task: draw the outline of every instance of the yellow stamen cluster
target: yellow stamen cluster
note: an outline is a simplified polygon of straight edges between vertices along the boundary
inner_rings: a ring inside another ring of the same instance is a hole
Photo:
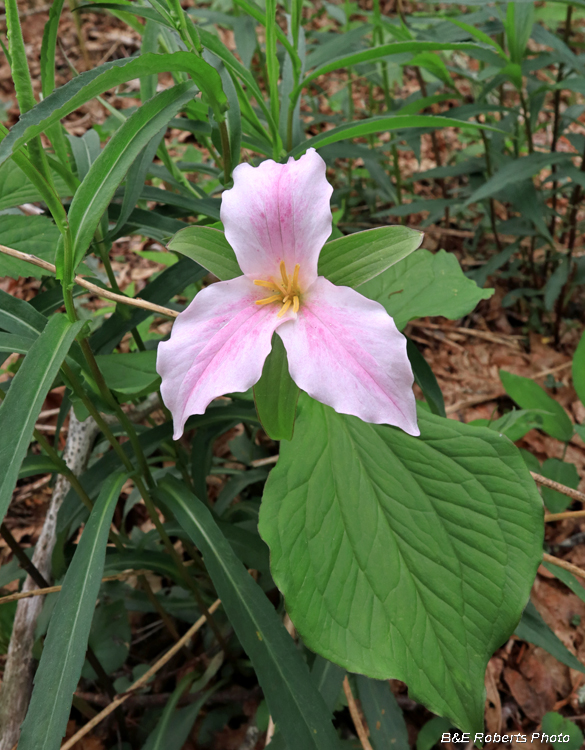
[[[282,302],[282,307],[278,314],[279,318],[283,317],[292,305],[293,312],[298,312],[300,305],[300,291],[298,285],[298,279],[300,268],[300,264],[296,264],[294,270],[293,275],[289,277],[286,270],[285,261],[280,262],[281,281],[277,281],[271,278],[267,281],[261,280],[254,280],[254,284],[265,288],[275,293],[266,298],[256,301],[256,305],[263,305],[275,302]]]

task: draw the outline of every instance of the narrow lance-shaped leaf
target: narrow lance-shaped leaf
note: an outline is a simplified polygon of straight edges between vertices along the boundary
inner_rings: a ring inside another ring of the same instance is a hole
[[[241,643],[253,664],[273,717],[285,738],[289,750],[338,750],[339,743],[331,722],[331,716],[312,680],[303,659],[272,606],[259,587],[248,574],[215,522],[209,510],[179,482],[171,478],[165,480],[162,498],[183,529],[202,552],[207,568],[232,625]]]
[[[548,166],[564,162],[570,162],[572,155],[565,153],[558,154],[552,153],[533,153],[519,159],[515,159],[507,163],[480,187],[476,189],[466,201],[466,206],[492,196],[513,184],[517,183],[530,178]]]
[[[583,405],[585,405],[585,330],[582,335],[574,355],[572,365],[572,374],[574,387]]]
[[[62,589],[50,622],[41,660],[35,678],[35,684],[29,708],[22,729],[19,744],[20,750],[57,750],[65,733],[73,695],[81,674],[88,642],[95,605],[100,586],[110,525],[121,489],[127,477],[126,473],[118,472],[107,478],[84,530],[64,580]]]
[[[0,464],[3,468],[0,474],[0,519],[5,516],[17,478],[20,466],[27,451],[38,415],[62,363],[78,332],[82,326],[82,322],[71,324],[64,315],[55,315],[49,321],[30,349],[22,365],[14,377],[8,392],[0,408]]]
[[[344,68],[366,62],[375,62],[390,56],[412,52],[414,54],[426,51],[456,50],[463,51],[475,49],[484,49],[483,45],[472,43],[442,43],[431,41],[425,41],[411,40],[413,41],[396,42],[375,46],[371,48],[336,58],[330,62],[315,69],[294,89],[290,96],[291,101],[294,105],[300,93],[311,81],[325,74]]]
[[[111,237],[115,237],[119,231],[124,225],[130,216],[141,194],[149,168],[150,167],[166,131],[166,124],[158,133],[154,135],[149,144],[145,146],[130,168],[127,176],[123,201],[120,208],[120,212],[115,226],[109,233]]]
[[[413,370],[413,373],[416,384],[420,387],[432,413],[442,417],[446,416],[444,400],[439,384],[431,368],[420,351],[412,340],[407,338],[407,354]]]
[[[542,410],[542,430],[556,439],[566,442],[570,440],[573,434],[573,424],[565,409],[540,386],[534,380],[501,370],[500,377],[507,394],[523,409],[535,409]]]
[[[369,679],[359,674],[356,681],[358,687],[360,702],[370,729],[370,739],[374,750],[386,750],[390,748],[394,750],[409,750],[408,732],[402,712],[390,688],[389,682]]]
[[[361,120],[356,123],[350,122],[323,132],[301,143],[289,152],[289,156],[299,157],[309,148],[318,148],[347,139],[380,133],[413,128],[433,128],[452,127],[476,130],[481,129],[497,131],[499,129],[491,127],[440,116],[426,115],[396,115],[391,117],[383,117],[377,116]]]
[[[73,198],[69,211],[69,221],[73,240],[74,268],[80,263],[91,242],[102,215],[129,168],[140,152],[152,139],[181,109],[196,93],[195,87],[189,82],[172,87],[160,93],[139,108],[118,130],[93,164]]]
[[[65,117],[86,102],[110,89],[127,82],[146,75],[164,72],[188,72],[200,90],[205,93],[211,104],[217,108],[217,117],[222,120],[221,112],[226,108],[227,100],[221,86],[221,80],[216,70],[201,58],[187,52],[180,51],[170,54],[159,54],[151,53],[131,58],[125,58],[113,61],[81,74],[58,89],[22,116],[0,145],[0,164],[33,137],[45,131],[49,126]]]

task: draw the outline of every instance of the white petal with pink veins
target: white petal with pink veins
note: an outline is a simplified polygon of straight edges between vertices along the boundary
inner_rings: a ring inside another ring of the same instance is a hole
[[[287,269],[292,273],[296,264],[300,264],[299,285],[305,290],[316,279],[318,256],[332,229],[332,217],[330,208],[331,186],[327,181],[325,163],[314,149],[310,149],[297,162],[291,157],[287,164],[279,164],[269,159],[255,167],[242,163],[233,171],[234,187],[222,193],[221,216],[227,240],[233,248],[242,271],[251,279],[280,278],[280,262],[284,261]]]
[[[416,405],[412,389],[413,373],[406,352],[406,339],[397,329],[392,319],[380,304],[366,298],[350,288],[337,286],[320,276],[303,297],[296,320],[290,320],[278,329],[287,351],[290,374],[297,385],[315,399],[332,407],[340,413],[354,415],[367,422],[398,426],[411,435],[420,435],[416,419]]]
[[[244,276],[232,280],[213,284],[200,292],[189,306],[174,322],[170,339],[158,345],[157,370],[162,379],[161,391],[164,403],[174,416],[174,440],[182,435],[185,422],[190,415],[203,414],[212,400],[227,393],[246,391],[259,380],[265,360],[271,349],[271,338],[276,327],[293,318],[292,312],[278,319],[278,305],[255,305],[256,301],[266,297],[265,291],[256,286]]]

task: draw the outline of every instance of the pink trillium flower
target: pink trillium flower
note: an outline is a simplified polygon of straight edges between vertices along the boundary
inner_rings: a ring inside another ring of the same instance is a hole
[[[222,194],[221,215],[226,237],[234,251],[243,276],[212,284],[199,292],[189,306],[176,318],[170,339],[158,346],[157,370],[162,379],[162,398],[174,417],[174,439],[181,437],[188,416],[203,413],[212,400],[227,393],[246,391],[259,381],[275,330],[286,348],[290,374],[295,383],[312,397],[344,414],[354,415],[369,423],[395,425],[412,435],[418,435],[412,371],[406,352],[406,340],[382,306],[348,287],[336,286],[317,273],[319,252],[332,232],[331,185],[327,182],[325,163],[313,148],[301,158],[282,165],[268,159],[255,168],[243,163],[234,169],[234,187]]]

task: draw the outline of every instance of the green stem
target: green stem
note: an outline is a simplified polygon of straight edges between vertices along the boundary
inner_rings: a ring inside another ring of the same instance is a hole
[[[399,160],[398,149],[396,143],[393,143],[391,147],[392,156],[393,162],[397,199],[398,204],[402,206],[402,184],[400,168],[399,164]],[[404,222],[403,221],[403,217],[400,217],[400,223]]]
[[[521,90],[520,95],[520,99],[523,111],[526,136],[527,140],[528,150],[531,155],[534,151],[534,147],[532,129],[531,120],[527,104],[526,99],[523,92]]]
[[[206,618],[214,633],[224,653],[227,653],[227,647],[224,639],[219,629],[207,607],[202,597],[196,582],[185,566],[183,561],[172,543],[161,522],[156,507],[147,491],[145,492],[140,488],[141,482],[136,478],[137,487],[141,493],[150,518],[154,524],[157,531],[165,547],[176,565],[187,588],[190,589],[194,596],[198,606]]]
[[[149,487],[153,488],[155,484],[153,479],[145,456],[139,442],[137,434],[131,421],[122,409],[108,387],[95,358],[87,339],[80,340],[80,345],[86,360],[102,397],[113,409],[120,423],[125,430],[133,448],[138,464],[141,473],[145,478]]]
[[[124,466],[130,474],[134,475],[136,470],[127,454],[123,449],[109,426],[105,421],[87,394],[85,390],[75,374],[65,361],[61,367],[69,384],[74,392],[80,399],[110,444]]]
[[[203,191],[192,184],[174,162],[169,154],[165,143],[162,141],[157,151],[157,155],[175,180],[184,187],[197,199],[206,198],[207,194]]]
[[[62,458],[43,435],[35,428],[33,435],[36,442],[40,445],[42,449],[51,459],[61,474],[65,476],[71,486],[77,493],[80,499],[90,511],[93,509],[93,503],[87,494],[77,477]]]
[[[162,606],[151,587],[147,579],[144,575],[140,575],[137,580],[144,590],[148,599],[161,618],[165,626],[175,641],[180,641],[180,636],[171,617]],[[183,653],[186,658],[191,658],[192,654],[188,650],[185,645],[183,648]]]
[[[109,255],[109,250],[111,247],[111,243],[107,244],[103,236],[100,228],[97,229],[95,236],[96,245],[99,253],[111,286],[115,293],[123,295],[124,294],[119,286],[112,267]],[[145,351],[144,343],[137,328],[135,327],[131,329],[131,333],[139,351]]]
[[[554,106],[553,129],[551,147],[551,152],[556,152],[559,132],[560,114],[560,108],[561,88],[556,88],[554,96]],[[556,228],[556,216],[558,181],[555,179],[552,186],[552,214],[549,231],[553,239]],[[565,25],[563,37],[564,43],[568,45],[571,29],[572,13],[573,7],[568,4],[565,21]],[[558,87],[563,78],[564,72],[564,63],[560,63],[558,70],[556,83]],[[545,257],[544,272],[545,276],[548,268],[550,250],[547,248]],[[554,176],[557,171],[557,165],[553,164],[551,169]]]
[[[176,24],[175,28],[181,39],[188,48],[200,57],[203,49],[196,26],[188,18],[180,3],[180,0],[170,0],[170,3]]]
[[[502,252],[503,248],[499,236],[496,223],[495,206],[494,199],[490,197],[489,202],[490,212],[490,221],[496,244],[498,251]],[[492,169],[490,147],[489,140],[484,130],[482,128],[480,131],[484,146],[484,150],[486,162],[486,170],[489,179],[492,175]],[[479,115],[476,119],[480,125]]]
[[[17,0],[6,0],[5,6],[10,58],[11,58],[11,69],[17,100],[22,115],[32,109],[36,104],[27,58],[18,11]],[[31,159],[35,167],[42,175],[48,184],[53,187],[52,178],[40,137],[39,135],[27,142]]]
[[[278,124],[279,120],[279,94],[278,87],[279,67],[276,49],[276,0],[266,0],[266,55],[267,79],[267,87],[269,92],[271,113],[274,123]]]
[[[303,0],[292,0],[291,26],[293,45],[296,52],[298,49],[299,34],[302,15],[302,10]]]
[[[224,184],[228,184],[231,179],[231,157],[229,137],[225,119],[219,123],[219,127],[222,149],[222,159],[224,175]]]
[[[22,149],[12,154],[12,158],[15,163],[38,190],[54,220],[56,225],[60,232],[63,244],[63,266],[62,281],[64,302],[69,320],[73,322],[77,320],[73,300],[72,290],[73,282],[73,254],[71,233],[66,212],[52,186],[30,160],[25,151]],[[8,134],[8,130],[0,124],[0,141]]]

